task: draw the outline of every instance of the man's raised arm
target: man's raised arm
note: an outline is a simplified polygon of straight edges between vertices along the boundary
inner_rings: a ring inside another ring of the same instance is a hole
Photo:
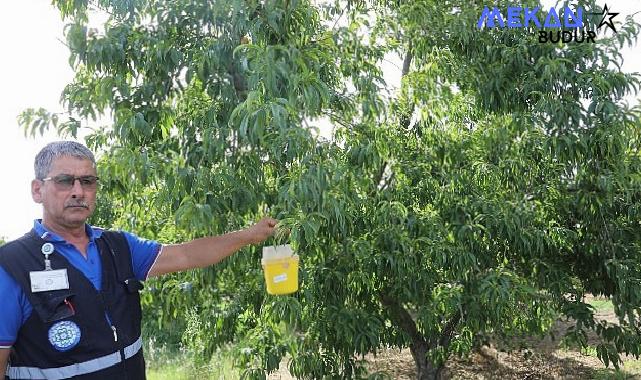
[[[196,239],[182,244],[164,245],[158,258],[151,268],[148,277],[152,277],[174,272],[182,271],[195,268],[201,268],[216,264],[245,246],[251,244],[259,244],[274,234],[277,221],[271,218],[263,218],[256,224],[246,229],[217,236]]]

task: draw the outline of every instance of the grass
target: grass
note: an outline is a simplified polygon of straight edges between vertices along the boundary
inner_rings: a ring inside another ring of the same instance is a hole
[[[639,379],[641,371],[641,360],[629,360],[624,362],[623,367],[619,369],[609,368],[604,368],[595,370],[593,374],[593,380],[624,380]]]
[[[225,369],[213,369],[210,367],[205,367],[197,368],[189,365],[185,366],[179,365],[173,365],[171,366],[161,367],[154,369],[149,369],[147,372],[147,380],[189,380],[193,379],[206,380],[236,380],[241,377],[234,371],[229,371]]]
[[[590,305],[594,307],[596,312],[601,312],[613,310],[613,305],[611,301],[609,299],[605,298],[598,297],[593,299],[588,302]]]
[[[594,380],[616,379],[614,380],[623,379],[641,379],[641,360],[637,359],[638,360],[632,360],[624,360],[622,368],[618,369],[614,369],[610,368],[606,369],[600,369],[595,371],[595,375]],[[597,377],[600,376],[602,372],[605,375],[602,377]]]
[[[178,380],[185,380],[189,379],[189,377],[182,367],[175,365],[170,366],[162,367],[154,369],[149,369],[147,372],[147,380],[167,380],[171,379]]]
[[[214,355],[209,363],[197,364],[192,354],[178,345],[173,346],[159,345],[152,339],[148,339],[145,345],[145,355],[147,363],[147,380],[188,380],[192,379],[207,380],[236,380],[240,378],[239,373],[233,366],[233,360],[228,353],[220,352]]]
[[[164,363],[153,362],[148,365],[147,370],[147,380],[187,380],[191,379],[208,380],[236,380],[240,378],[238,371],[234,369],[232,360],[221,355],[215,355],[211,362],[205,365],[196,365],[190,356],[185,355],[181,356],[177,356]]]
[[[619,369],[613,368],[601,368],[593,370],[592,380],[617,380],[640,379],[641,371],[641,360],[636,360],[634,359],[628,360],[623,359],[623,364]],[[596,349],[590,347],[585,354],[583,348],[581,351],[582,354],[596,357]]]
[[[624,360],[622,367],[618,369],[612,368],[602,368],[594,370],[592,380],[618,380],[639,379],[641,372],[641,360]],[[613,311],[613,304],[609,299],[602,297],[596,297],[588,302],[595,310],[595,312],[600,313]],[[581,354],[590,356],[597,357],[595,348],[593,347],[581,348]]]

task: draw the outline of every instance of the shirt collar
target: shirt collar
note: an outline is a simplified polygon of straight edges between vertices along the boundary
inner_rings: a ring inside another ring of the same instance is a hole
[[[44,240],[55,242],[66,242],[63,238],[53,232],[49,231],[42,223],[42,219],[35,219],[34,222],[34,226],[33,228],[37,235],[41,237]],[[101,237],[103,229],[96,227],[90,226],[89,224],[85,224],[85,230],[90,241],[92,241]]]

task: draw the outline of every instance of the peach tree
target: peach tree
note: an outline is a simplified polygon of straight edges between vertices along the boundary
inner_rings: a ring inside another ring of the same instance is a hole
[[[366,376],[360,359],[388,347],[411,349],[419,379],[439,379],[448,356],[468,354],[488,337],[513,342],[524,336],[543,336],[558,316],[577,321],[564,337],[585,347],[590,330],[601,338],[596,348],[600,360],[618,365],[620,352],[638,356],[641,297],[639,109],[628,106],[622,98],[639,90],[639,76],[619,72],[621,46],[633,43],[640,26],[629,20],[614,34],[601,34],[596,43],[543,44],[524,29],[476,29],[482,6],[468,1],[286,0],[53,0],[68,24],[65,31],[75,78],[61,93],[67,112],[61,116],[42,109],[25,110],[20,119],[31,133],[50,127],[74,136],[91,119],[103,120],[85,139],[90,147],[100,152],[101,203],[94,221],[165,241],[175,241],[238,229],[265,214],[276,217],[291,233],[274,241],[290,240],[301,258],[300,291],[280,298],[266,295],[257,247],[245,250],[213,268],[170,276],[150,283],[143,295],[147,321],[158,333],[169,328],[187,329],[183,339],[205,359],[224,344],[235,343],[237,363],[247,378],[264,378],[286,358],[290,372],[300,378],[354,378]],[[619,324],[599,321],[583,296],[588,293],[612,298]],[[91,21],[97,15],[107,18],[103,25]]]

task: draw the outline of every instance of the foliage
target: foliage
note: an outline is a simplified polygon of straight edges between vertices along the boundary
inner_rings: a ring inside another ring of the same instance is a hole
[[[267,297],[255,248],[249,248],[213,268],[168,276],[153,283],[143,297],[148,320],[159,328],[186,329],[186,310],[194,310],[201,322],[189,325],[188,342],[195,342],[205,360],[227,342],[244,342],[237,359],[248,378],[264,378],[288,354],[291,374],[303,378],[363,376],[357,357],[390,346],[411,348],[420,379],[438,378],[443,362],[452,354],[465,355],[488,334],[504,338],[544,334],[558,312],[578,322],[566,337],[585,347],[587,330],[594,330],[604,340],[596,349],[600,360],[617,365],[620,352],[638,356],[641,342],[637,332],[641,304],[639,107],[631,109],[621,99],[639,89],[639,76],[621,73],[613,64],[620,64],[619,47],[632,42],[640,27],[629,19],[615,36],[600,36],[596,44],[540,44],[523,30],[477,30],[475,26],[483,6],[460,0],[377,1],[239,0],[198,1],[177,0],[53,0],[69,23],[65,31],[76,76],[61,95],[70,115],[63,124],[44,110],[27,110],[21,119],[30,131],[54,124],[61,132],[75,134],[82,120],[109,113],[114,123],[97,130],[86,139],[91,148],[104,151],[98,168],[104,181],[102,204],[95,220],[169,242],[239,229],[266,213],[279,218],[301,258],[301,291],[290,297]],[[585,292],[611,297],[621,324],[615,326],[594,319],[594,309],[582,301]],[[396,57],[402,60],[400,90],[391,91],[383,76],[383,63]],[[103,29],[88,28],[90,5],[110,15]],[[319,135],[320,126],[328,122],[333,128],[330,138]]]

